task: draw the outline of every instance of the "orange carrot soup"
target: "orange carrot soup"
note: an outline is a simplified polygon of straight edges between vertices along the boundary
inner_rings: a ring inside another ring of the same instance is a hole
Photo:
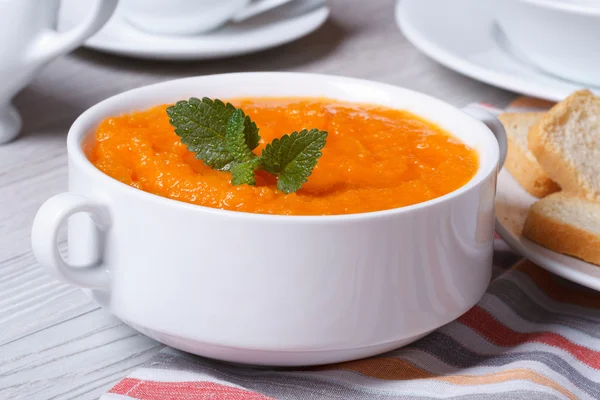
[[[233,186],[231,173],[210,168],[188,150],[170,124],[166,113],[167,105],[106,119],[97,128],[94,139],[84,146],[89,160],[99,169],[111,177],[141,190],[172,199],[208,207],[253,213],[292,215],[335,215],[380,211],[419,203],[445,195],[465,185],[475,174],[479,165],[477,153],[441,128],[407,111],[368,105],[347,103],[326,99],[297,99],[252,98],[230,101],[242,110],[259,126],[261,139],[254,153],[260,155],[265,145],[274,139],[301,129],[316,128],[328,132],[326,144],[322,150],[322,155],[307,182],[296,192],[287,194],[278,190],[276,177],[262,170],[255,172],[256,185]]]

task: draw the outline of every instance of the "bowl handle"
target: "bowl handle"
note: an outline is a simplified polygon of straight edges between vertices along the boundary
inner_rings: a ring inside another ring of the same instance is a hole
[[[507,153],[507,138],[505,130],[501,122],[490,112],[483,107],[476,105],[469,105],[461,110],[464,112],[485,124],[491,131],[494,135],[499,145],[499,166],[498,170],[501,170],[505,161]]]
[[[89,214],[100,234],[106,232],[112,223],[109,211],[105,205],[81,195],[66,192],[53,196],[42,205],[35,218],[32,229],[32,246],[34,255],[40,264],[60,279],[77,286],[93,289],[107,289],[109,285],[109,277],[107,269],[101,261],[91,265],[79,267],[71,265],[63,260],[59,252],[57,244],[57,238],[60,227],[70,216],[81,212]],[[101,236],[97,235],[97,247],[101,246]]]

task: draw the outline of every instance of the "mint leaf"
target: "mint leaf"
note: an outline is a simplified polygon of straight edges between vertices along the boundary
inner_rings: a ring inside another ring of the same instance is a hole
[[[278,189],[285,193],[289,193],[294,192],[301,188],[311,174],[319,159],[322,154],[321,151],[325,145],[327,136],[327,132],[316,129],[309,130],[311,131],[303,130],[300,132],[294,132],[290,135],[285,135],[279,139],[276,139],[265,147],[260,157],[261,166],[268,172],[278,176],[278,181],[277,185]]]
[[[244,133],[246,140],[247,145],[250,150],[254,150],[259,144],[260,139],[259,130],[256,124],[251,120],[249,116],[245,116],[244,123]]]
[[[262,168],[268,172],[278,176],[277,188],[285,193],[291,193],[301,188],[311,174],[321,155],[321,151],[326,142],[327,132],[316,129],[294,132],[268,144],[259,158],[253,152],[259,144],[260,139],[258,126],[240,109],[236,109],[232,104],[207,98],[199,99],[193,97],[186,101],[180,101],[167,109],[170,124],[175,128],[175,132],[186,146],[192,152],[209,167],[218,170],[232,172],[232,185],[256,185],[255,170]]]
[[[231,165],[230,171],[232,174],[232,184],[235,186],[245,184],[256,186],[255,175],[255,171],[258,167],[260,163],[259,159],[251,150],[247,142],[249,137],[244,134],[247,121],[250,121],[256,129],[256,124],[251,122],[249,118],[245,116],[241,109],[236,109],[228,121],[226,128],[226,147],[233,157],[234,161]],[[257,128],[255,131],[258,132]]]
[[[260,163],[259,157],[255,157],[241,163],[234,162],[231,167],[230,171],[232,175],[232,184],[235,186],[245,184],[256,186],[255,175],[255,171],[258,167]]]
[[[232,152],[233,147],[239,151],[241,150],[236,144],[228,144],[227,133],[227,126],[230,119],[237,110],[230,102],[226,104],[217,99],[213,100],[206,98],[200,99],[191,97],[188,101],[180,101],[166,110],[170,119],[170,123],[175,127],[175,132],[190,151],[196,153],[196,158],[200,159],[209,167],[219,170],[229,170],[238,153]],[[243,134],[245,142],[250,151],[257,147],[260,139],[256,125],[251,119],[240,111],[243,118]],[[236,122],[239,126],[239,114],[236,118]]]
[[[192,97],[188,101],[180,101],[174,106],[167,108],[167,113],[170,119],[170,123],[175,127],[175,132],[190,151],[196,153],[196,158],[200,159],[208,166],[214,169],[226,170],[234,159],[226,146],[225,133],[227,122],[236,109],[231,105],[226,105],[220,101],[215,101],[205,98],[201,100]]]
[[[248,147],[244,133],[245,125],[245,117],[243,111],[237,108],[227,122],[225,140],[227,150],[231,153],[231,155],[236,162],[241,163],[246,161],[254,155],[249,147]]]

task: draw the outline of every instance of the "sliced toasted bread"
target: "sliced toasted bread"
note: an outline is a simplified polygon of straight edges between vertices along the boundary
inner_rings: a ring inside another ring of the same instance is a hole
[[[600,265],[600,203],[592,201],[563,192],[559,192],[550,195],[534,203],[530,209],[523,230],[523,235],[533,241],[554,251],[577,257],[593,264]]]
[[[519,184],[527,191],[534,196],[541,198],[560,190],[560,187],[553,181],[548,176],[539,164],[533,154],[528,147],[528,136],[530,128],[542,118],[546,114],[542,112],[530,112],[526,113],[506,113],[498,116],[504,126],[507,134],[508,144],[508,154],[505,162],[505,166],[510,173]]]
[[[574,93],[554,107],[530,129],[528,140],[529,147],[543,169],[564,191],[578,193],[590,199],[600,200],[600,98],[593,95],[590,91],[583,90]]]

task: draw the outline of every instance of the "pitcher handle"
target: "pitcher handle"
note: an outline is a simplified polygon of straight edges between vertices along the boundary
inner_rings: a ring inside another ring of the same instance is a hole
[[[70,52],[76,48],[87,39],[98,31],[109,19],[117,6],[118,0],[95,0],[91,6],[88,14],[81,23],[69,31],[60,33],[52,30],[44,31],[29,50],[29,58],[32,63],[43,64],[55,57]]]

